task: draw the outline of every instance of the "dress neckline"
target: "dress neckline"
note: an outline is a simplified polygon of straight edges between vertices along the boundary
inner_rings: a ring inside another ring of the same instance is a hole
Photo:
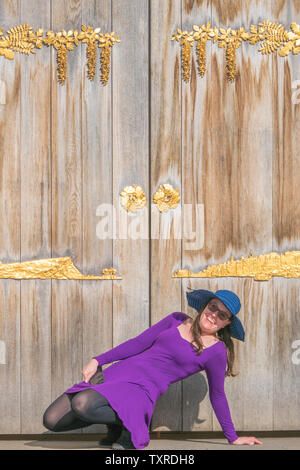
[[[177,328],[176,329],[181,339],[187,343],[191,346],[192,346],[192,343],[184,338],[182,336],[178,328],[178,326],[181,326],[179,325],[175,327]],[[213,344],[211,346],[205,347],[202,349],[205,350],[209,349],[215,346],[219,343],[223,342],[219,340],[217,341]]]

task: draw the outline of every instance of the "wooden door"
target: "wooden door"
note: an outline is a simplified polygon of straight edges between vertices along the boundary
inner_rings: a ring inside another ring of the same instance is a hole
[[[0,403],[0,434],[43,433],[42,414],[51,401],[72,384],[81,380],[81,368],[91,358],[136,335],[173,311],[195,314],[187,304],[185,294],[188,286],[213,290],[227,288],[238,292],[242,302],[240,317],[247,329],[244,345],[235,340],[237,377],[226,379],[225,386],[236,430],[299,430],[299,402],[297,386],[300,368],[298,358],[299,330],[298,279],[275,278],[262,282],[247,278],[187,279],[171,278],[175,270],[188,267],[192,272],[242,256],[299,250],[299,108],[299,55],[259,54],[258,47],[244,44],[236,52],[238,76],[233,84],[226,80],[224,50],[211,42],[207,46],[207,69],[204,78],[199,77],[194,53],[190,83],[182,80],[180,45],[171,39],[177,29],[185,30],[209,22],[216,27],[247,28],[266,19],[279,22],[287,28],[293,23],[300,24],[300,5],[298,0],[69,0],[54,0],[2,0],[0,7],[0,27],[5,31],[20,24],[54,31],[80,29],[82,24],[100,27],[103,32],[117,31],[122,42],[112,49],[110,77],[107,86],[101,85],[99,77],[99,50],[97,54],[97,72],[93,82],[87,78],[85,45],[81,44],[68,54],[68,76],[64,86],[57,82],[55,49],[44,47],[29,56],[16,53],[12,62],[0,55],[0,262],[5,263],[70,255],[78,270],[86,274],[100,274],[103,268],[113,266],[123,279],[110,281],[82,280],[26,280],[0,279],[0,384],[3,391]],[[220,430],[209,401],[205,374],[200,373],[173,385],[158,399],[151,424],[151,431],[203,431]],[[128,185],[140,185],[145,193],[147,204],[134,214],[127,213],[120,203],[120,192]],[[181,193],[177,208],[161,213],[152,198],[162,184],[170,184]],[[96,425],[78,432],[104,432],[105,427]],[[100,234],[106,220],[108,225],[106,236]]]

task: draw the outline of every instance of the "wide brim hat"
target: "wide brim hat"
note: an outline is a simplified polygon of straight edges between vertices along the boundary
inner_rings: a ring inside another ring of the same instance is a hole
[[[240,311],[241,305],[239,297],[233,292],[228,290],[219,290],[215,292],[210,291],[202,289],[192,290],[188,292],[186,294],[188,305],[197,310],[197,311],[204,307],[211,299],[216,298],[220,300],[233,315],[231,322],[229,327],[231,336],[243,342],[245,337],[245,332],[241,321],[237,316],[238,312]]]

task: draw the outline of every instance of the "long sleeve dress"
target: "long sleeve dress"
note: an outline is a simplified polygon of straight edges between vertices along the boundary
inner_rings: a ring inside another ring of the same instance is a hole
[[[139,335],[100,355],[94,357],[100,365],[115,363],[103,370],[104,383],[93,385],[83,382],[74,385],[64,393],[73,393],[91,388],[102,394],[117,413],[124,425],[131,433],[131,439],[136,449],[144,449],[150,442],[149,429],[156,401],[167,389],[170,385],[200,371],[205,370],[209,387],[209,396],[215,414],[228,441],[232,442],[238,438],[233,425],[224,388],[225,373],[227,360],[226,346],[220,341],[205,349],[199,356],[190,342],[182,338],[178,326],[189,317],[183,312],[174,312],[144,331]]]

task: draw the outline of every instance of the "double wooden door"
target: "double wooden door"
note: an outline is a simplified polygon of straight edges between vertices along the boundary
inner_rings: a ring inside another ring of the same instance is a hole
[[[207,73],[199,79],[194,56],[190,84],[182,81],[180,46],[170,39],[178,28],[185,30],[209,21],[212,25],[237,28],[268,19],[285,24],[300,23],[300,1],[159,0],[2,0],[0,7],[0,27],[5,31],[19,24],[56,31],[78,29],[84,24],[118,33],[122,42],[113,47],[109,83],[103,87],[97,75],[92,82],[86,76],[86,50],[83,44],[68,54],[68,77],[64,86],[57,82],[55,49],[45,47],[30,57],[16,53],[13,62],[1,57],[0,154],[0,259],[1,263],[68,256],[83,274],[99,274],[104,267],[114,267],[123,280],[106,281],[86,280],[24,280],[0,279],[0,417],[0,434],[23,434],[44,432],[41,417],[48,404],[72,384],[81,380],[81,368],[91,358],[134,336],[173,311],[194,312],[187,305],[185,294],[188,286],[213,290],[227,288],[236,291],[242,299],[241,319],[246,328],[246,343],[236,342],[236,368],[240,375],[226,380],[225,387],[236,430],[272,430],[299,429],[299,292],[297,279],[274,278],[266,282],[257,282],[250,278],[174,279],[171,273],[183,267],[195,272],[207,266],[243,256],[299,249],[300,228],[299,205],[299,139],[300,105],[295,95],[300,77],[299,58],[291,54],[284,59],[275,54],[264,56],[246,45],[237,51],[238,76],[234,84],[225,80],[225,51],[211,44],[207,47]],[[157,402],[151,425],[151,430],[200,431],[220,429],[210,405],[205,375],[200,373],[171,386]],[[135,183],[145,191],[146,205],[135,213],[128,213],[121,205],[120,191]],[[161,213],[152,198],[163,184],[169,184],[181,194],[179,206]],[[79,432],[105,431],[103,426],[94,426]]]

